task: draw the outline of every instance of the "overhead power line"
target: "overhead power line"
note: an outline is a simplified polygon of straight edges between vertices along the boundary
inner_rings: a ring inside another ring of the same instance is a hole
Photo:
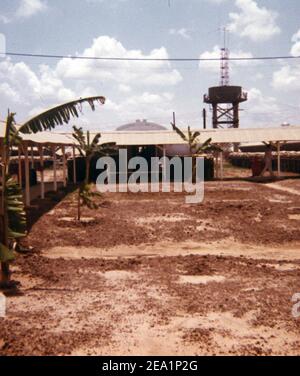
[[[198,62],[203,61],[220,61],[220,57],[216,58],[138,58],[116,57],[98,57],[88,56],[66,55],[62,55],[40,54],[24,53],[10,52],[6,52],[5,55],[8,56],[22,57],[37,58],[62,59],[92,60],[113,61],[147,61],[151,62],[160,61],[172,61],[181,62],[194,61]],[[279,60],[296,59],[300,59],[300,56],[264,56],[262,57],[229,57],[229,61],[237,61],[270,60]]]

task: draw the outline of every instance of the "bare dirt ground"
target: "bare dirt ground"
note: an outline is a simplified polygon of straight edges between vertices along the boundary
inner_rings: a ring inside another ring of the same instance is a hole
[[[184,194],[147,194],[105,194],[100,201],[102,206],[96,211],[84,210],[85,222],[76,223],[76,195],[72,192],[54,206],[51,196],[44,205],[49,209],[42,217],[38,205],[31,209],[31,228],[27,242],[35,248],[32,254],[18,257],[13,267],[14,279],[21,281],[23,295],[8,297],[7,318],[1,319],[0,353],[6,355],[86,355],[171,355],[242,354],[251,355],[300,354],[300,320],[292,316],[292,296],[300,291],[300,214],[299,181],[292,179],[270,185],[239,181],[205,183],[205,202],[194,205],[185,205]],[[280,186],[283,190],[276,189],[274,184]]]

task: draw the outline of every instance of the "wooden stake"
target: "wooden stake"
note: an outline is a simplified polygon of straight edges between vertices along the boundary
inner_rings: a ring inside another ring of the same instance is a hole
[[[41,198],[44,199],[45,197],[45,192],[44,175],[44,165],[43,150],[43,146],[41,145],[39,145],[40,163],[41,169],[40,173],[41,177]]]
[[[163,145],[163,182],[166,182],[167,177],[166,174],[166,147],[167,146]]]
[[[66,170],[66,158],[65,151],[65,147],[63,144],[62,148],[63,160],[63,184],[65,188],[67,185]]]
[[[75,184],[77,183],[76,168],[76,159],[75,146],[73,146],[73,183]]]
[[[277,163],[278,167],[277,165],[278,176],[280,179],[281,175],[281,151],[280,142],[277,142]]]
[[[28,208],[30,205],[30,170],[29,166],[28,149],[28,145],[26,142],[24,145],[25,167],[25,204]]]
[[[18,182],[20,186],[21,188],[22,186],[22,163],[21,152],[21,148],[22,147],[18,146]]]
[[[216,177],[218,180],[219,176],[219,152],[218,152],[216,157],[215,160],[215,171]]]
[[[56,145],[54,145],[52,146],[53,162],[53,187],[55,192],[57,192],[57,174],[56,157]]]
[[[220,177],[222,181],[224,177],[224,167],[223,152],[220,152]]]
[[[34,169],[34,150],[32,145],[31,148],[31,168]]]

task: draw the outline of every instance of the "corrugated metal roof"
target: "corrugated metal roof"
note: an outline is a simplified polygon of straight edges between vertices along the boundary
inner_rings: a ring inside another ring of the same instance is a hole
[[[30,145],[33,144],[55,144],[72,145],[75,143],[72,134],[61,133],[49,132],[38,132],[40,133],[32,134],[23,134],[21,135],[23,140],[28,142]],[[4,127],[0,126],[0,138],[4,138]]]
[[[56,144],[71,145],[75,144],[75,141],[71,134],[65,134],[50,132],[41,132],[39,133],[22,135],[22,139],[29,142],[29,144]]]
[[[199,143],[202,143],[211,138],[213,143],[219,144],[222,143],[252,143],[266,141],[264,142],[289,141],[300,141],[300,127],[291,127],[287,128],[268,128],[246,129],[226,129],[222,130],[218,129],[210,130],[200,130]],[[101,142],[115,142],[119,145],[137,145],[141,146],[146,145],[166,145],[187,144],[173,131],[151,131],[149,132],[102,132]]]
[[[217,144],[224,143],[245,143],[287,141],[300,141],[300,127],[291,127],[285,128],[268,128],[228,129],[200,130],[199,143],[202,143],[211,137],[213,143]],[[144,132],[140,131],[130,132],[120,132],[101,132],[101,143],[114,142],[118,145],[122,146],[139,145],[137,146],[150,145],[178,145],[186,143],[173,131],[152,131]],[[70,145],[74,143],[71,133],[42,132],[29,135],[23,135],[23,139],[33,143],[44,144],[61,144]],[[3,132],[3,128],[0,126],[0,137],[2,136]]]

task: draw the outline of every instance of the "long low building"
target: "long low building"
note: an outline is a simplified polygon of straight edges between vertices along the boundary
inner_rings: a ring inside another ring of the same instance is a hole
[[[153,156],[161,156],[184,155],[188,153],[187,143],[176,132],[162,129],[140,130],[134,128],[130,130],[120,130],[112,132],[101,132],[100,143],[109,143],[114,142],[117,146],[126,147],[128,151],[128,158],[137,155],[142,155],[147,159]],[[280,156],[281,146],[286,142],[300,142],[300,126],[290,126],[283,128],[260,128],[218,129],[200,130],[200,134],[198,138],[199,144],[203,143],[209,138],[213,144],[248,144],[262,142],[272,142],[277,144],[278,172],[280,176]],[[54,170],[54,190],[57,190],[56,165],[56,156],[59,148],[61,149],[63,162],[63,182],[66,187],[67,182],[66,169],[66,147],[71,146],[73,150],[73,160],[74,170],[73,179],[76,183],[76,173],[75,148],[76,144],[71,132],[58,132],[48,131],[35,134],[30,134],[22,135],[23,140],[22,147],[19,147],[19,165],[21,165],[21,154],[25,159],[25,177],[26,183],[25,187],[26,205],[30,205],[29,176],[29,170],[30,156],[33,164],[33,148],[38,149],[42,166],[43,164],[44,148],[50,149],[52,154]],[[4,125],[0,127],[0,150],[3,144],[4,132]],[[44,187],[43,174],[42,172],[41,195],[44,198]],[[221,154],[220,158],[221,162],[220,170],[222,171],[222,164],[223,158]],[[19,168],[19,175],[21,175],[21,168]],[[22,176],[19,176],[19,180],[22,181]],[[94,132],[90,132],[92,137]]]
[[[202,143],[211,138],[213,144],[230,143],[245,143],[268,142],[277,142],[300,141],[300,126],[291,126],[287,128],[250,128],[228,129],[218,129],[200,130],[199,143]],[[101,134],[101,143],[114,142],[120,146],[132,146],[137,145],[141,146],[152,145],[181,145],[186,143],[178,134],[173,131],[164,130],[146,131],[120,131],[108,132],[99,130]],[[72,137],[72,133],[47,131],[34,134],[30,134],[22,135],[23,140],[33,144],[59,144],[70,145],[75,143]],[[4,126],[0,128],[0,139],[4,137]],[[96,133],[91,130],[91,134]]]
[[[199,142],[200,144],[211,138],[213,144],[232,143],[243,143],[266,142],[277,142],[300,141],[300,127],[291,127],[287,128],[273,128],[223,129],[200,130]],[[101,132],[101,143],[114,142],[118,145],[138,145],[142,146],[151,145],[181,145],[186,143],[178,134],[173,131],[165,131],[129,131]]]

